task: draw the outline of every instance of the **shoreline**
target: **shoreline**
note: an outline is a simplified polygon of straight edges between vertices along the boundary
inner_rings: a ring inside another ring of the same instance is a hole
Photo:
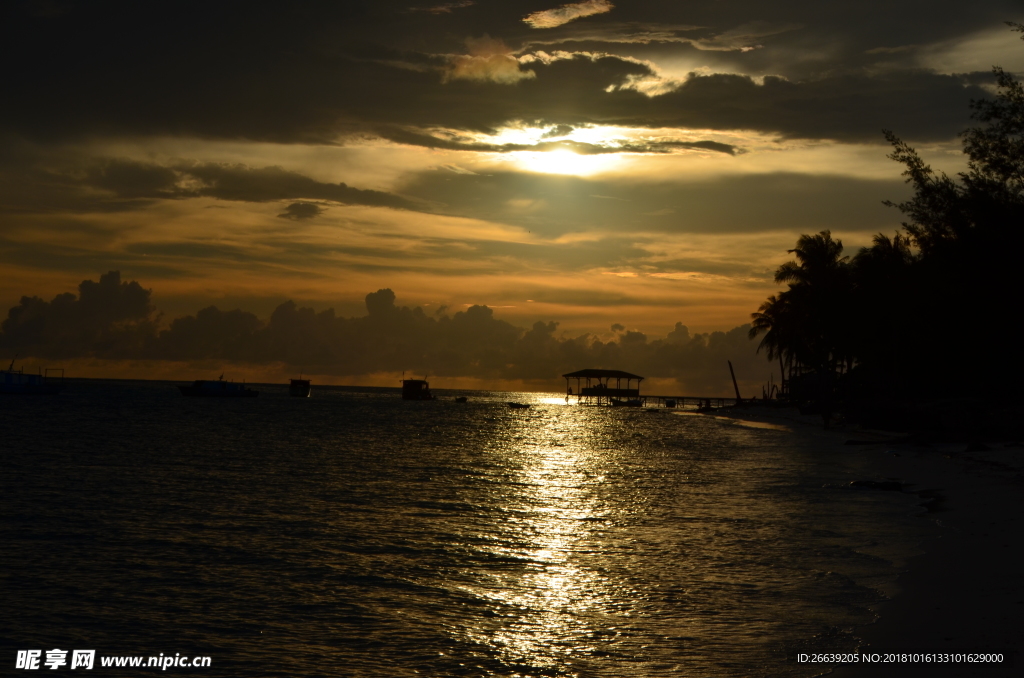
[[[835,668],[831,674],[837,678],[916,675],[987,676],[1021,675],[1021,630],[1024,626],[1024,586],[1019,559],[1024,503],[1024,456],[1019,448],[992,445],[986,450],[966,451],[966,444],[947,444],[924,448],[903,443],[893,447],[902,456],[880,455],[876,466],[883,475],[902,478],[919,497],[932,502],[923,518],[932,520],[940,529],[939,537],[921,542],[922,554],[909,558],[907,569],[897,579],[898,592],[879,606],[877,622],[857,630],[863,652],[949,652],[1004,653],[1004,663],[991,665],[849,665]]]
[[[970,446],[964,443],[913,444],[901,434],[844,427],[822,429],[820,417],[799,414],[794,410],[761,410],[754,408],[724,409],[713,414],[732,419],[785,423],[797,427],[812,426],[837,442],[830,453],[855,455],[876,478],[899,479],[904,493],[917,495],[924,511],[918,518],[932,521],[938,530],[938,537],[925,537],[916,545],[920,554],[909,557],[897,578],[891,595],[873,610],[877,620],[854,630],[860,653],[1003,653],[1002,664],[870,664],[820,665],[820,675],[844,678],[891,676],[955,676],[1010,677],[1024,673],[1024,578],[1020,545],[1024,537],[1024,449],[1013,442]]]

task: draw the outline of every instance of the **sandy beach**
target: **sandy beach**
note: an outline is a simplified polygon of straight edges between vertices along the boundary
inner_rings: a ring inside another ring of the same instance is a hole
[[[962,443],[918,445],[897,442],[897,435],[840,426],[828,432],[821,429],[820,418],[800,415],[793,410],[744,409],[720,411],[719,416],[782,423],[807,430],[817,428],[830,452],[847,455],[864,469],[864,481],[900,481],[903,492],[917,494],[925,510],[917,517],[932,523],[918,547],[921,553],[898,565],[901,572],[886,601],[878,605],[876,623],[856,629],[855,634],[861,641],[858,654],[926,653],[1003,654],[1003,663],[860,663],[829,666],[823,663],[821,674],[841,678],[868,676],[969,676],[1004,677],[1024,675],[1024,579],[1021,561],[1024,530],[1024,449],[1017,441],[969,445]],[[874,441],[874,444],[846,444],[850,441]]]

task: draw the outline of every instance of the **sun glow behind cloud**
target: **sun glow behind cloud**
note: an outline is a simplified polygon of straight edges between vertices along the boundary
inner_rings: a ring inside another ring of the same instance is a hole
[[[518,152],[514,154],[517,166],[531,172],[580,176],[588,176],[611,170],[622,164],[623,158],[616,154],[590,155],[579,154],[568,150],[557,150],[544,152]]]
[[[536,127],[526,124],[517,124],[504,127],[491,134],[465,135],[465,139],[474,143],[507,148],[504,152],[495,151],[482,154],[491,162],[510,162],[517,168],[532,172],[584,176],[623,171],[643,162],[643,158],[671,156],[722,156],[731,159],[732,155],[698,146],[702,143],[712,143],[727,147],[748,139],[711,130],[656,129],[603,125]],[[525,146],[538,148],[534,150],[521,148]]]
[[[159,167],[179,167],[182,158],[195,159],[196,166],[224,165],[241,179],[291,171],[336,189],[338,183],[405,196],[423,211],[344,203],[315,195],[256,202],[214,196],[156,201],[130,210],[76,215],[80,234],[45,227],[50,217],[25,215],[17,220],[27,252],[44,251],[51,241],[86,249],[85,236],[101,227],[119,235],[100,254],[161,293],[160,306],[171,317],[193,312],[208,296],[267,316],[284,296],[318,307],[336,306],[351,315],[362,311],[361,295],[387,284],[409,304],[488,304],[507,321],[527,327],[539,317],[559,319],[559,330],[580,333],[622,322],[653,335],[664,333],[664,307],[679,308],[676,319],[702,331],[736,326],[773,290],[770,273],[793,243],[793,226],[779,223],[778,210],[757,218],[757,233],[734,233],[733,225],[749,216],[721,202],[713,178],[791,172],[810,174],[833,172],[869,179],[894,177],[886,147],[776,138],[760,132],[583,124],[532,124],[517,120],[490,133],[435,127],[422,128],[423,134],[456,140],[467,148],[434,148],[369,137],[345,138],[336,146],[201,141],[187,138],[123,139],[82,143],[66,156],[69,177],[90,157],[116,158]],[[683,193],[696,182],[710,182],[687,204],[630,194],[648,182],[678,182]],[[96,272],[84,267],[70,272],[58,287],[49,278],[31,289],[50,296]],[[298,200],[317,203],[318,215],[301,221],[277,218]],[[709,141],[742,149],[736,154],[670,144]],[[0,286],[0,293],[15,304],[25,288]],[[631,226],[628,237],[607,222],[618,220]],[[851,249],[870,240],[842,234]],[[517,284],[511,293],[503,275],[516,275]],[[483,188],[491,204],[476,202]],[[434,189],[459,184],[448,193]],[[776,256],[765,264],[765,251]]]
[[[35,53],[3,112],[5,154],[0,166],[1,301],[13,308],[24,294],[50,298],[110,269],[151,289],[166,322],[212,304],[268,317],[284,299],[353,318],[365,313],[364,295],[390,286],[404,305],[458,310],[487,304],[499,318],[526,329],[539,320],[559,322],[557,333],[600,333],[620,323],[656,338],[681,320],[693,331],[733,328],[777,288],[772,276],[799,235],[830,228],[852,255],[876,233],[899,229],[900,214],[880,202],[910,197],[879,129],[890,127],[913,143],[924,159],[951,175],[964,169],[958,130],[968,125],[967,100],[982,96],[991,64],[1024,73],[1020,36],[998,22],[1011,0],[981,0],[979,12],[935,11],[935,22],[892,22],[898,29],[879,32],[877,17],[828,5],[810,14],[800,3],[774,6],[770,16],[710,0],[701,5],[632,7],[613,0],[562,0],[496,9],[466,0],[429,0],[384,13],[355,13],[334,2],[309,12],[253,11],[247,25],[276,39],[254,44],[249,30],[189,36],[191,62],[212,64],[183,78],[137,79],[138,71],[161,73],[167,59],[159,45],[180,38],[183,25],[132,11],[128,27],[111,25],[105,11],[75,10],[76,30],[53,42],[52,31],[68,19],[25,5],[19,31],[6,45],[12,55]],[[61,63],[104,74],[109,87],[81,88]],[[97,36],[134,56],[130,63],[111,63],[90,44]],[[224,78],[222,54],[240,55]],[[143,44],[130,38],[141,30],[156,36]],[[253,108],[267,91],[286,93]]]

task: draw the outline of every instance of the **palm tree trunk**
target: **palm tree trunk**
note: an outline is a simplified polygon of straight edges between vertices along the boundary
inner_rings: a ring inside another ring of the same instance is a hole
[[[781,352],[780,352],[778,356],[780,365],[780,377],[781,381],[780,392],[786,393],[786,376],[785,369]]]

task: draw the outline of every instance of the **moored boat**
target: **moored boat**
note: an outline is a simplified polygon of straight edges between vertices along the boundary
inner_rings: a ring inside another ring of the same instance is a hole
[[[434,398],[430,391],[429,384],[426,380],[406,379],[402,379],[402,398],[406,400],[433,400]]]
[[[301,379],[290,379],[289,395],[293,397],[309,397],[311,393],[311,380]]]
[[[14,359],[7,370],[0,370],[0,393],[5,394],[28,395],[53,395],[59,393],[64,387],[64,372],[61,368],[41,370],[38,374],[24,373],[24,369],[14,370]],[[59,371],[59,377],[55,376]]]
[[[259,391],[254,390],[241,383],[225,381],[222,374],[217,381],[197,380],[190,386],[177,386],[183,395],[194,397],[255,397],[259,395]]]

